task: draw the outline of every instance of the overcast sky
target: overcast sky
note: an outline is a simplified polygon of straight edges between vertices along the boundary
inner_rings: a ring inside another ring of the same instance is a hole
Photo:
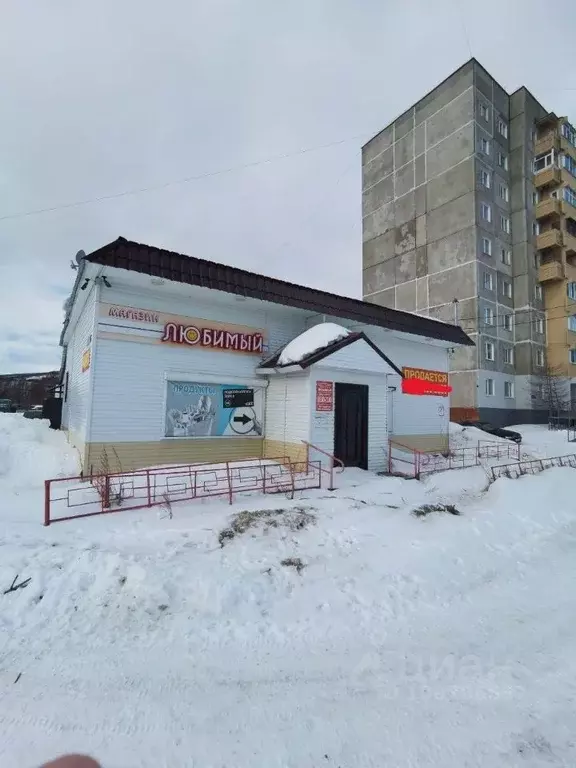
[[[360,147],[364,142],[473,55],[510,91],[524,83],[546,107],[576,119],[576,4],[571,0],[558,0],[548,21],[542,0],[291,0],[162,0],[0,0],[0,373],[50,370],[59,366],[58,338],[63,317],[62,304],[75,278],[68,264],[80,248],[88,252],[120,236],[353,296],[361,295]],[[169,182],[344,140],[339,144],[253,167],[144,193],[42,214],[11,218],[2,217]],[[536,55],[552,44],[552,56]]]

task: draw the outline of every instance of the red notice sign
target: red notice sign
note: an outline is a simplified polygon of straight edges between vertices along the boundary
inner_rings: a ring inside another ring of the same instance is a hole
[[[333,411],[333,382],[329,381],[316,381],[316,411]]]

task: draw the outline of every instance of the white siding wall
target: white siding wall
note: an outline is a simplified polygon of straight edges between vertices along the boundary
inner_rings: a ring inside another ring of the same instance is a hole
[[[401,378],[397,375],[390,375],[388,385],[396,387],[396,391],[391,393],[390,413],[392,422],[389,426],[390,434],[405,435],[447,435],[449,430],[450,397],[442,397],[405,395],[401,391]],[[416,340],[399,336],[393,332],[380,328],[329,317],[325,321],[334,322],[356,331],[363,331],[400,370],[405,366],[445,372],[449,370],[448,349],[434,341],[423,338]],[[309,327],[324,321],[321,316],[316,316],[308,322]]]
[[[78,318],[73,327],[68,342],[66,358],[65,379],[67,373],[68,379],[67,395],[62,410],[62,427],[68,431],[70,442],[81,450],[87,439],[87,434],[90,406],[90,389],[91,379],[94,374],[95,322],[96,291],[91,282],[86,302]],[[82,355],[87,348],[92,348],[92,359],[90,368],[82,373]]]
[[[283,376],[271,376],[266,396],[266,439],[298,444],[303,440],[310,440],[310,410],[311,406],[310,391],[310,377],[307,373]]]
[[[155,441],[164,437],[164,404],[167,376],[174,379],[207,380],[222,383],[252,383],[256,380],[266,387],[266,378],[256,376],[255,370],[260,360],[258,356],[215,350],[129,341],[127,335],[127,340],[99,339],[96,351],[92,426],[89,442],[106,442]],[[109,290],[103,298],[106,303],[113,303],[198,318],[265,329],[271,349],[283,345],[302,330],[301,323],[288,316],[225,306],[212,307],[194,302],[178,300],[167,302],[151,296],[141,296]]]
[[[369,387],[368,469],[372,471],[384,470],[386,464],[387,446],[387,392],[386,375],[373,375],[340,371],[318,365],[312,368],[311,377],[311,433],[310,442],[325,451],[332,454],[334,450],[334,411],[328,412],[316,412],[315,404],[316,380],[356,384],[363,384]],[[318,452],[311,450],[310,455],[311,460],[322,459],[325,467],[328,463],[328,459]]]

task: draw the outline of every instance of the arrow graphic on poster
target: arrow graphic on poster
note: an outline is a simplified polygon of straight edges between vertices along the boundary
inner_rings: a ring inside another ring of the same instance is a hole
[[[243,423],[241,424],[245,425],[253,420],[253,419],[244,414],[240,416],[235,416],[233,419],[234,422]]]

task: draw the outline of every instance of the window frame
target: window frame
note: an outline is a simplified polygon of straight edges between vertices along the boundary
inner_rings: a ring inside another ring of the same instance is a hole
[[[495,313],[493,307],[486,306],[484,309],[484,325],[494,326],[495,322]]]
[[[512,297],[512,285],[511,281],[506,280],[502,280],[502,295],[509,299],[513,298]]]
[[[536,363],[537,367],[539,367],[543,368],[545,364],[544,352],[541,350],[536,350]]]
[[[484,357],[485,361],[490,362],[495,362],[495,346],[494,342],[488,341],[484,341]],[[489,356],[488,352],[489,348],[491,351],[491,356]]]
[[[511,234],[511,221],[509,217],[502,215],[500,215],[500,228],[503,232],[507,234]]]
[[[508,137],[508,125],[506,121],[504,121],[501,117],[497,117],[497,129],[500,134],[501,135],[505,138],[507,139]]]
[[[556,162],[556,153],[554,149],[551,149],[546,152],[541,154],[534,157],[533,162],[533,173],[536,174],[542,171],[554,166]],[[537,167],[540,161],[546,161],[541,167]]]
[[[499,197],[505,202],[509,202],[509,187],[505,184],[502,182],[499,183],[498,191]]]
[[[501,314],[503,318],[502,326],[503,330],[508,332],[512,332],[513,328],[513,313],[505,312]],[[509,323],[509,328],[507,325],[507,319]]]
[[[495,384],[494,379],[489,377],[490,378],[486,378],[485,383],[485,396],[489,397],[493,397],[495,394]]]
[[[483,254],[491,257],[492,255],[492,241],[489,237],[483,236],[481,240],[482,252]],[[485,247],[487,243],[488,248],[487,251]]]
[[[482,220],[492,224],[492,205],[481,200],[480,205],[480,216]],[[488,213],[487,217],[484,216],[484,212]]]
[[[483,274],[483,286],[484,290],[494,291],[494,276],[492,272],[485,270]],[[486,284],[489,283],[489,285]]]
[[[504,346],[503,349],[503,363],[507,365],[514,365],[514,352],[513,347]],[[509,359],[506,359],[507,355]]]
[[[534,290],[534,294],[535,300],[540,301],[544,300],[543,299],[543,292],[541,284],[539,284],[539,283],[535,285]]]
[[[573,349],[569,349],[569,360],[570,364],[575,364],[576,366],[576,348],[571,348]],[[574,356],[573,358],[573,354],[574,352]]]
[[[504,383],[504,397],[508,399],[513,399],[514,397],[514,382],[509,380],[505,380]],[[509,392],[507,395],[507,386],[509,388]]]
[[[497,163],[498,167],[502,168],[503,170],[508,171],[509,167],[508,159],[508,155],[504,153],[499,151],[497,155]]]
[[[490,106],[483,101],[479,99],[479,109],[480,117],[486,122],[490,123]]]
[[[567,297],[571,299],[572,300],[576,301],[576,281],[571,281],[567,283]]]
[[[480,150],[479,148],[480,153],[488,157],[492,156],[491,155],[491,139],[484,137],[480,137]]]
[[[511,266],[512,257],[512,253],[510,249],[506,248],[501,248],[501,263],[508,266]]]

